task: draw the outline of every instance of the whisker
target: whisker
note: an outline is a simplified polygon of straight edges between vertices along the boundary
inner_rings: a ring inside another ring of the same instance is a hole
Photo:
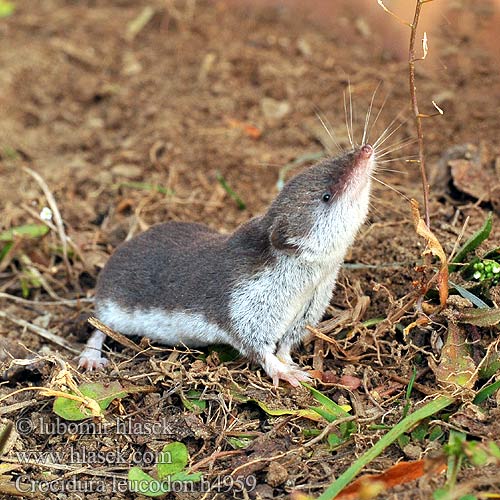
[[[392,186],[382,181],[374,176],[370,174],[370,178],[379,183],[390,189],[395,192],[402,197],[407,201],[410,202],[410,199],[400,191],[395,188]]]
[[[365,123],[363,132],[362,143],[360,144],[364,145],[365,144],[365,140],[368,140],[368,129],[374,100],[377,92],[381,84],[380,80],[372,95],[372,97],[370,103],[369,108],[365,117]]]
[[[353,139],[354,144],[357,146],[357,144],[354,139],[353,119],[353,111],[352,94],[350,80],[348,77],[348,83],[349,99],[350,119],[351,135]]]
[[[342,152],[342,148],[340,146],[338,142],[334,137],[332,132],[325,122],[322,117],[318,111],[315,112],[315,113],[321,124],[326,132],[330,138],[332,142],[339,152]]]
[[[419,140],[415,138],[411,138],[413,139],[407,139],[403,141],[385,149],[384,149],[382,154],[377,154],[375,158],[380,159],[384,157],[402,149],[411,144],[415,143]]]
[[[405,175],[408,175],[408,172],[406,171],[391,169],[377,167],[376,170],[378,172],[388,172],[397,173]]]
[[[369,213],[371,214],[375,213],[376,214],[382,219],[383,219],[383,214],[381,210],[374,204],[372,200],[370,200],[369,205]],[[366,223],[369,223],[370,222],[369,217],[366,221]]]
[[[326,123],[330,130],[334,131],[334,128],[331,123],[327,116],[325,115],[323,115],[323,117]],[[342,154],[345,150],[339,142],[340,151]]]
[[[395,143],[389,144],[383,147],[384,148],[377,149],[377,153],[381,154],[386,152],[387,151],[391,150],[391,148],[397,147],[403,144],[410,144],[413,142],[417,142],[418,140],[417,138],[413,137],[408,137],[406,138],[401,140]]]
[[[375,145],[375,149],[379,147],[383,144],[393,135],[405,124],[406,124],[409,118],[407,118],[402,122],[389,134],[384,137],[382,141],[378,142],[376,146]]]
[[[369,133],[369,135],[376,124],[379,117],[381,113],[384,108],[389,96],[391,93],[392,92],[388,92],[377,114],[373,123],[370,128]]]
[[[407,156],[395,158],[388,159],[380,161],[377,160],[377,164],[392,163],[390,162],[400,161],[404,161],[407,163],[411,163],[413,159],[414,160],[418,158],[418,155],[410,155],[412,156]]]
[[[407,110],[402,110],[391,122],[382,133],[373,146],[375,149],[380,145],[382,140],[386,140],[387,139],[387,135],[389,132],[391,128],[401,117],[406,111]],[[409,119],[407,118],[406,120],[399,125],[396,129],[398,128]],[[392,134],[394,132],[391,132],[391,136]]]
[[[350,144],[352,149],[354,149],[354,145],[353,142],[349,128],[348,118],[347,111],[346,95],[344,90],[343,95],[344,109],[346,126],[348,137]]]

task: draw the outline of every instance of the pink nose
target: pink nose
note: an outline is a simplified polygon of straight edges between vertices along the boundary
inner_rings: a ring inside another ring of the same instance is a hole
[[[364,159],[369,159],[372,155],[374,151],[372,146],[368,144],[366,144],[362,146],[360,150],[361,156]]]

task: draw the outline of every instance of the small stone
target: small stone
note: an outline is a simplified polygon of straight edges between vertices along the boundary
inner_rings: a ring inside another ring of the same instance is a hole
[[[134,165],[123,163],[121,164],[117,164],[112,167],[111,171],[113,175],[130,179],[133,179],[142,177],[143,172],[141,167]]]
[[[368,38],[370,37],[372,33],[370,27],[367,22],[365,18],[361,17],[359,17],[355,20],[355,24],[356,28],[359,32],[364,38]]]
[[[310,44],[304,38],[300,38],[297,42],[297,48],[300,54],[305,57],[307,58],[311,56],[312,54],[312,50]]]
[[[405,446],[404,445],[403,451],[407,457],[411,459],[416,460],[420,459],[422,454],[422,448],[417,445],[410,443]]]
[[[271,462],[268,471],[266,480],[267,484],[273,487],[276,487],[281,484],[285,482],[288,478],[288,472],[284,466],[277,462]]]
[[[141,64],[132,52],[126,52],[123,57],[123,62],[122,73],[127,76],[131,76],[140,73],[143,69]]]
[[[285,117],[290,112],[291,108],[290,104],[286,101],[280,101],[270,98],[266,97],[261,100],[261,108],[264,115],[267,119],[274,120],[279,120]]]

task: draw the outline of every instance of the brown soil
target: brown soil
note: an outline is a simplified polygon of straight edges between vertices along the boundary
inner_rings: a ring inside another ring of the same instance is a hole
[[[408,39],[392,27],[396,20],[367,8],[364,13],[347,1],[318,15],[306,15],[298,1],[293,8],[281,2],[199,1],[95,0],[47,0],[43,2],[17,0],[15,14],[0,20],[0,230],[38,221],[36,217],[48,202],[38,183],[21,167],[26,166],[41,174],[59,206],[66,231],[80,254],[71,247],[68,275],[56,229],[42,238],[19,240],[10,260],[0,262],[0,291],[20,297],[29,273],[40,272],[41,278],[28,280],[30,301],[92,296],[96,275],[119,242],[162,220],[200,221],[226,233],[264,210],[275,195],[280,168],[304,155],[334,148],[314,113],[324,113],[343,148],[348,146],[343,97],[350,85],[354,107],[354,135],[360,142],[365,113],[378,83],[375,110],[388,97],[372,135],[374,139],[408,104],[407,64],[400,48]],[[317,495],[379,436],[364,423],[357,436],[332,454],[322,442],[304,449],[304,430],[324,427],[295,416],[270,417],[253,402],[242,402],[242,397],[266,401],[275,408],[305,408],[315,403],[306,389],[272,388],[260,371],[241,360],[222,362],[219,355],[159,352],[149,359],[111,342],[113,369],[98,374],[71,374],[78,382],[115,380],[152,387],[154,392],[134,394],[109,407],[110,418],[132,416],[139,423],[166,421],[164,432],[149,439],[139,435],[74,436],[36,432],[19,436],[8,458],[18,451],[66,452],[76,441],[80,449],[136,451],[158,450],[168,441],[182,441],[188,446],[192,461],[210,482],[226,477],[238,466],[241,477],[256,479],[257,488],[248,487],[250,498],[284,498],[293,490]],[[415,318],[412,311],[396,326],[376,331],[359,326],[363,320],[386,316],[401,304],[393,302],[414,290],[413,281],[422,277],[414,268],[426,243],[414,233],[409,202],[395,191],[375,182],[371,215],[350,253],[332,306],[348,310],[366,296],[370,299],[362,314],[339,326],[337,334],[357,328],[356,336],[344,345],[349,355],[326,356],[322,370],[363,380],[361,387],[350,392],[335,385],[318,384],[321,391],[337,401],[348,401],[362,419],[385,412],[384,423],[390,425],[401,419],[405,387],[391,380],[393,374],[408,380],[415,364],[420,370],[428,366],[420,348],[406,344],[400,330]],[[482,203],[451,186],[446,150],[469,143],[479,147],[498,174],[500,81],[496,56],[493,6],[460,7],[460,1],[433,21],[430,59],[417,65],[418,93],[423,113],[433,113],[432,99],[445,109],[445,116],[425,120],[426,156],[432,182],[431,226],[449,255],[467,218],[466,237],[481,226],[489,210],[497,210],[494,222],[498,228],[498,207],[493,199]],[[0,318],[0,359],[6,370],[12,357],[22,359],[38,354],[45,358],[32,368],[10,368],[0,396],[29,385],[58,387],[54,377],[62,367],[75,366],[72,353],[22,327],[21,319],[49,329],[78,350],[90,330],[84,319],[93,312],[90,303],[55,307],[0,299],[1,308],[12,319]],[[36,480],[70,478],[82,480],[126,474],[131,465],[66,463],[53,466],[24,465],[11,473]],[[0,417],[14,422],[27,417],[33,422],[55,419],[48,398],[25,391],[3,402]],[[422,199],[418,166],[403,161],[383,164],[400,172],[380,171],[379,177],[409,198]],[[444,478],[437,477],[403,487],[383,498],[428,498]],[[370,472],[384,470],[398,460],[417,457],[395,445],[370,465]],[[182,405],[183,395],[196,388],[207,406],[199,415]],[[386,142],[394,144],[415,134],[411,118]],[[148,5],[154,9],[151,19],[132,37],[130,27]],[[444,332],[422,328],[414,342],[430,352],[431,337]],[[247,206],[241,211],[216,178],[220,173]],[[245,450],[233,449],[227,438],[246,434],[254,440]],[[300,350],[301,364],[312,366],[314,342]],[[431,372],[425,370],[418,381],[432,390],[437,384]],[[416,154],[414,145],[393,153],[394,158]],[[216,498],[247,498],[237,488]],[[485,244],[489,249],[500,245],[498,230]],[[101,498],[102,492],[86,492],[83,498]],[[114,492],[110,498],[130,498],[130,493]],[[203,498],[182,492],[171,498]],[[49,493],[48,498],[79,498]],[[431,444],[420,443],[420,454]],[[269,465],[271,457],[283,467]],[[424,396],[415,392],[415,404]]]

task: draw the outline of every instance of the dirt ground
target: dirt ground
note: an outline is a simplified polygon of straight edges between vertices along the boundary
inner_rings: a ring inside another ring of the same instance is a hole
[[[67,266],[57,226],[43,237],[19,239],[0,263],[0,292],[31,300],[27,303],[0,297],[0,362],[5,373],[0,397],[27,386],[56,387],[55,375],[62,366],[76,368],[74,353],[33,332],[23,320],[50,331],[78,351],[92,329],[85,321],[92,312],[91,302],[53,306],[35,302],[92,296],[98,272],[119,242],[163,220],[199,221],[226,233],[264,210],[276,195],[279,176],[291,161],[306,169],[309,157],[336,151],[315,113],[322,114],[342,147],[348,148],[344,94],[352,92],[354,136],[360,142],[366,112],[375,89],[374,110],[384,107],[372,132],[372,141],[395,119],[402,124],[386,144],[397,144],[416,135],[410,116],[406,51],[408,32],[403,37],[390,16],[341,1],[335,9],[315,12],[299,2],[273,2],[130,0],[17,0],[14,14],[0,19],[0,231],[39,221],[40,213],[49,204],[40,184],[23,167],[37,171],[54,197],[70,241]],[[137,423],[166,421],[164,432],[149,439],[139,435],[90,436],[34,432],[18,435],[7,457],[18,451],[66,452],[72,443],[92,450],[157,451],[169,440],[187,444],[192,464],[212,482],[238,469],[243,477],[256,479],[243,491],[169,494],[171,498],[285,498],[293,491],[317,495],[386,431],[367,430],[371,423],[395,424],[401,417],[406,383],[417,365],[420,385],[438,391],[425,357],[440,350],[432,339],[445,333],[441,329],[421,328],[410,345],[401,330],[417,317],[413,310],[385,329],[363,326],[361,322],[390,315],[422,276],[415,267],[426,244],[414,231],[408,198],[422,199],[418,164],[404,161],[417,153],[415,143],[392,153],[393,163],[385,163],[377,175],[386,185],[374,183],[371,214],[349,254],[327,318],[344,313],[344,322],[324,330],[341,342],[350,331],[341,351],[317,340],[307,343],[297,354],[301,364],[325,373],[354,377],[362,385],[348,390],[337,382],[316,382],[316,386],[333,400],[351,405],[362,423],[358,434],[332,453],[323,442],[305,448],[308,431],[320,425],[295,415],[270,416],[251,400],[263,401],[275,408],[307,408],[315,403],[308,390],[284,385],[275,390],[260,370],[241,359],[225,362],[222,353],[194,353],[159,348],[139,356],[116,342],[109,342],[111,367],[102,373],[72,373],[75,381],[113,381],[149,387],[149,392],[132,394],[110,407],[110,416],[132,417]],[[431,179],[431,225],[448,255],[452,251],[466,219],[465,239],[482,225],[489,211],[494,211],[494,227],[499,228],[500,196],[469,180],[450,179],[449,159],[468,143],[479,149],[480,165],[498,177],[500,161],[499,124],[500,80],[494,4],[458,1],[432,19],[429,59],[417,65],[418,94],[422,113],[434,114],[433,99],[446,113],[424,121],[427,165]],[[130,493],[111,492],[111,478],[125,477],[130,465],[69,463],[25,464],[11,474],[37,480],[106,478],[109,499],[130,498]],[[54,418],[50,397],[24,391],[0,404],[2,423],[27,418],[34,422]],[[400,459],[415,459],[432,452],[435,443],[425,442],[410,450],[393,445],[369,466],[368,472],[383,471]],[[445,477],[435,476],[404,485],[380,498],[429,498]],[[48,493],[47,498],[100,498],[102,493],[90,491],[79,497],[75,492]],[[204,401],[204,409],[196,411],[185,402],[190,390]],[[34,365],[12,367],[11,358],[30,359],[35,353],[43,358]],[[219,181],[222,177],[246,205],[242,210]],[[500,232],[494,229],[483,249],[500,246]],[[250,439],[247,448],[239,448],[229,438]],[[491,422],[497,408],[492,405],[485,421]],[[483,345],[491,341],[490,330],[484,330]],[[426,396],[415,390],[413,405]],[[314,355],[315,349],[327,351],[323,360]],[[476,474],[495,474],[486,468]]]

